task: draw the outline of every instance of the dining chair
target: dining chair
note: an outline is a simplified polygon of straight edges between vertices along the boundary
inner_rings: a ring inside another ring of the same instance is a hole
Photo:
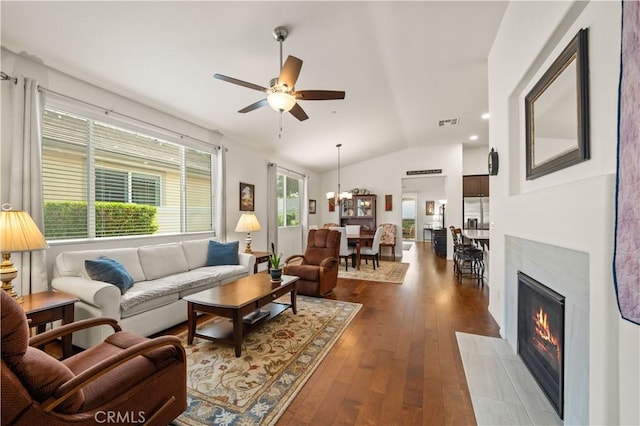
[[[390,247],[392,254],[392,258],[395,259],[396,232],[396,225],[391,223],[385,223],[380,225],[383,229],[383,233],[381,239],[381,244],[380,242],[381,247]]]
[[[345,225],[347,235],[359,235],[361,230],[361,225]],[[353,242],[348,242],[348,246],[352,248],[355,248],[358,243],[351,241]]]
[[[346,231],[348,235],[358,235],[360,234],[361,226],[362,225],[345,225]]]
[[[347,232],[345,227],[331,227],[330,230],[338,230],[341,234],[340,247],[340,251],[339,255],[340,259],[344,257],[345,263],[345,271],[348,271],[348,267],[349,259],[354,253],[354,251],[348,244]]]
[[[372,258],[373,268],[375,271],[376,267],[376,262],[379,267],[379,259],[380,243],[382,235],[384,231],[383,227],[378,227],[375,232],[372,243],[371,247],[361,247],[360,252],[361,257],[364,257],[365,259]]]

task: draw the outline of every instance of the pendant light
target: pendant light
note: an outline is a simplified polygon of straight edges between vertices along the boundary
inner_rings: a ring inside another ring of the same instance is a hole
[[[326,195],[328,200],[334,199],[336,205],[342,200],[345,199],[352,199],[352,193],[347,191],[343,192],[341,191],[340,174],[340,149],[343,144],[337,144],[336,146],[338,150],[338,166],[337,171],[338,177],[337,188],[337,192],[327,192]]]

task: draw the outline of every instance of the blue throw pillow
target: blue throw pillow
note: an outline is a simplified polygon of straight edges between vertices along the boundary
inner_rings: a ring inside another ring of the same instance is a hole
[[[120,290],[121,294],[125,294],[126,291],[133,286],[134,280],[121,263],[113,259],[101,256],[95,260],[85,260],[85,268],[89,276],[94,280],[110,283],[117,286]]]
[[[226,243],[223,243],[211,240],[209,243],[207,261],[206,266],[231,265],[239,265],[239,260],[238,253],[239,245],[238,241]]]

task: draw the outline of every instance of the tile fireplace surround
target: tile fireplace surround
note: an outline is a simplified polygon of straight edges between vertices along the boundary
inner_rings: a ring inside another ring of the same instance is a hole
[[[504,337],[513,349],[517,352],[517,307],[518,271],[523,272],[566,297],[565,326],[564,424],[589,424],[589,285],[589,258],[587,253],[514,237],[507,235],[505,248],[506,252],[506,265],[505,314]]]

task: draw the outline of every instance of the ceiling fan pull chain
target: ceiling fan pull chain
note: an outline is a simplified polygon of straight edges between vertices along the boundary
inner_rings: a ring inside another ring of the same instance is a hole
[[[284,111],[280,111],[279,120],[279,139],[282,139],[282,129],[283,131],[282,122],[282,112]]]

